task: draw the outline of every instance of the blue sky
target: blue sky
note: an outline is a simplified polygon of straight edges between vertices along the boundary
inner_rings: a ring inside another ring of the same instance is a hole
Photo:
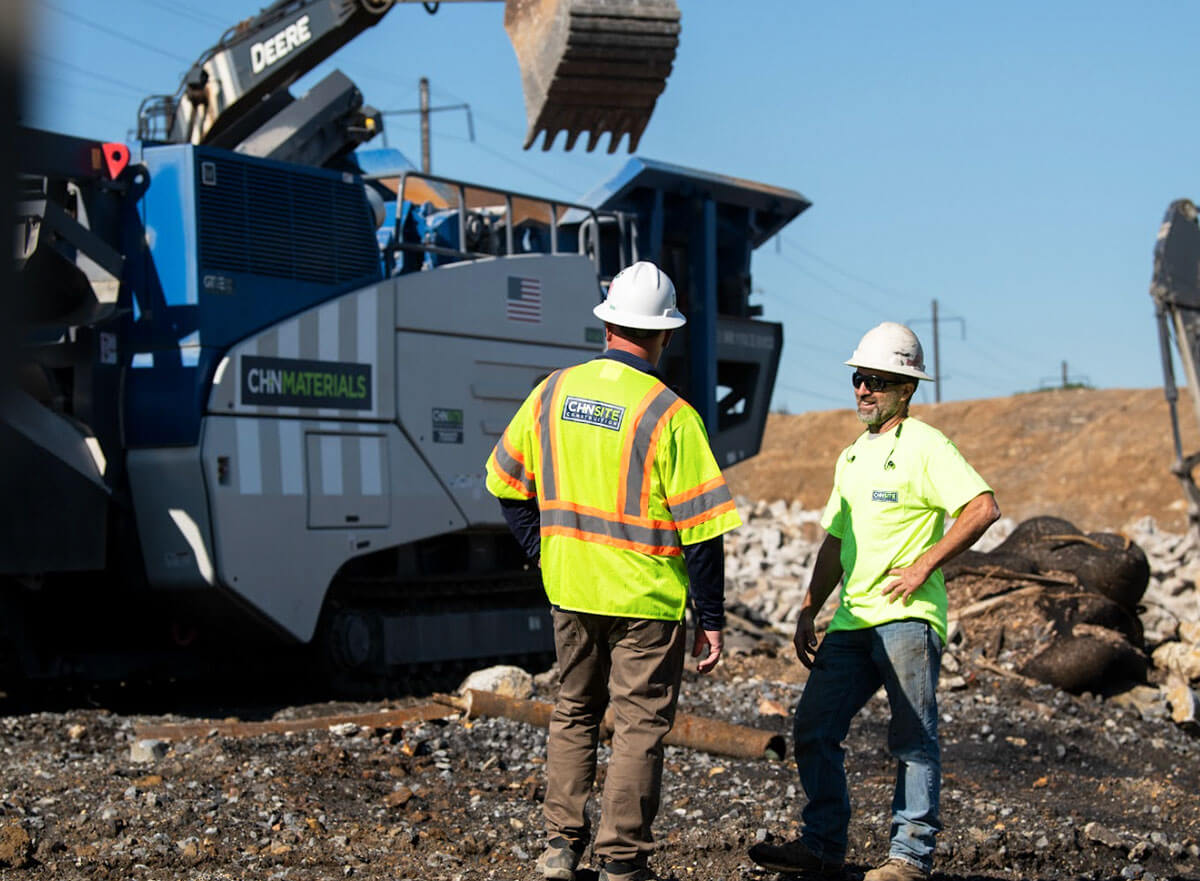
[[[682,0],[682,36],[675,67],[639,148],[639,155],[796,189],[815,204],[753,258],[755,298],[785,329],[785,347],[774,404],[794,412],[852,405],[847,368],[840,366],[864,331],[882,320],[911,321],[932,356],[930,303],[936,297],[943,319],[940,339],[943,400],[995,397],[1057,383],[1065,359],[1071,377],[1102,387],[1158,387],[1162,380],[1149,286],[1155,232],[1171,199],[1195,196],[1200,119],[1195,112],[1200,5],[1184,2],[822,3],[780,0],[740,3]],[[446,3],[431,17],[417,4],[403,4],[298,84],[298,94],[336,66],[358,83],[368,103],[385,110],[416,107],[418,78],[429,76],[434,104],[471,104],[477,141],[468,141],[465,114],[450,111],[433,116],[433,169],[437,173],[560,198],[577,198],[621,168],[628,155],[601,152],[521,150],[525,121],[517,62],[502,27],[501,3]],[[174,91],[187,67],[225,28],[257,12],[263,0],[35,0],[27,120],[37,126],[102,140],[123,140],[133,127],[141,96]],[[414,116],[388,119],[388,142],[417,159],[420,141]],[[918,399],[933,400],[927,383]]]

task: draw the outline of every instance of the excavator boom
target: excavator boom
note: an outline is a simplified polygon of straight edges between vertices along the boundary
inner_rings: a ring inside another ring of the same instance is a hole
[[[366,29],[375,26],[396,3],[416,0],[276,0],[256,15],[232,27],[197,60],[174,95],[154,96],[143,103],[139,121],[139,139],[215,146],[263,156],[263,142],[278,147],[278,129],[294,131],[310,118],[341,130],[341,137],[327,153],[336,154],[372,137],[381,127],[377,113],[362,104],[362,96],[340,73],[320,84],[321,95],[309,102],[312,108],[296,108],[288,87]],[[589,132],[586,149],[593,150],[606,131],[612,153],[626,134],[630,153],[635,149],[671,71],[678,42],[680,14],[674,0],[505,0],[504,26],[515,49],[521,72],[528,122],[525,149],[544,134],[543,149],[549,149],[560,130],[566,132],[566,149],[571,149],[583,132]]]

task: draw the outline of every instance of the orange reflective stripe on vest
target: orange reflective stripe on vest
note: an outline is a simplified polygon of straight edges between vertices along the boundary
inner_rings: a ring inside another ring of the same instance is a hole
[[[557,428],[553,401],[564,377],[568,370],[555,371],[546,381],[542,392],[535,404],[534,418],[540,449],[540,459],[542,467],[541,491],[543,500],[553,500],[557,498],[558,476],[558,462],[553,452],[557,438]]]
[[[661,383],[651,388],[640,403],[633,416],[636,428],[627,435],[621,463],[623,477],[619,485],[617,511],[633,517],[646,516],[655,447],[663,426],[669,421],[671,415],[682,405],[682,400]]]
[[[682,546],[673,521],[645,521],[641,524],[602,511],[559,501],[548,503],[541,508],[542,534],[564,536],[646,554],[662,556],[676,556],[682,554]]]
[[[496,466],[495,471],[498,478],[518,492],[528,498],[534,497],[536,485],[533,475],[527,468],[523,456],[512,447],[506,430],[494,450],[493,457]]]
[[[677,496],[665,500],[672,513],[678,528],[684,528],[706,520],[718,514],[736,508],[730,491],[723,477],[718,477]]]

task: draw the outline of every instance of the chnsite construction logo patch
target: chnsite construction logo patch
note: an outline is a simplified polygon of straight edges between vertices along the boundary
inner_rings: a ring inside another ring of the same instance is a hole
[[[563,404],[561,416],[562,420],[594,425],[616,431],[620,429],[625,409],[624,407],[572,396],[567,396]]]

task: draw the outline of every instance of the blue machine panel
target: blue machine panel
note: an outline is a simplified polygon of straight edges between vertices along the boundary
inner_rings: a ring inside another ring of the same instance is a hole
[[[145,148],[142,158],[151,179],[139,212],[147,247],[130,271],[134,306],[126,350],[130,368],[126,389],[126,432],[131,446],[196,443],[203,406],[214,367],[229,345],[304,309],[375,281],[382,276],[373,220],[361,180],[353,175],[265,160],[213,148],[171,145]]]

